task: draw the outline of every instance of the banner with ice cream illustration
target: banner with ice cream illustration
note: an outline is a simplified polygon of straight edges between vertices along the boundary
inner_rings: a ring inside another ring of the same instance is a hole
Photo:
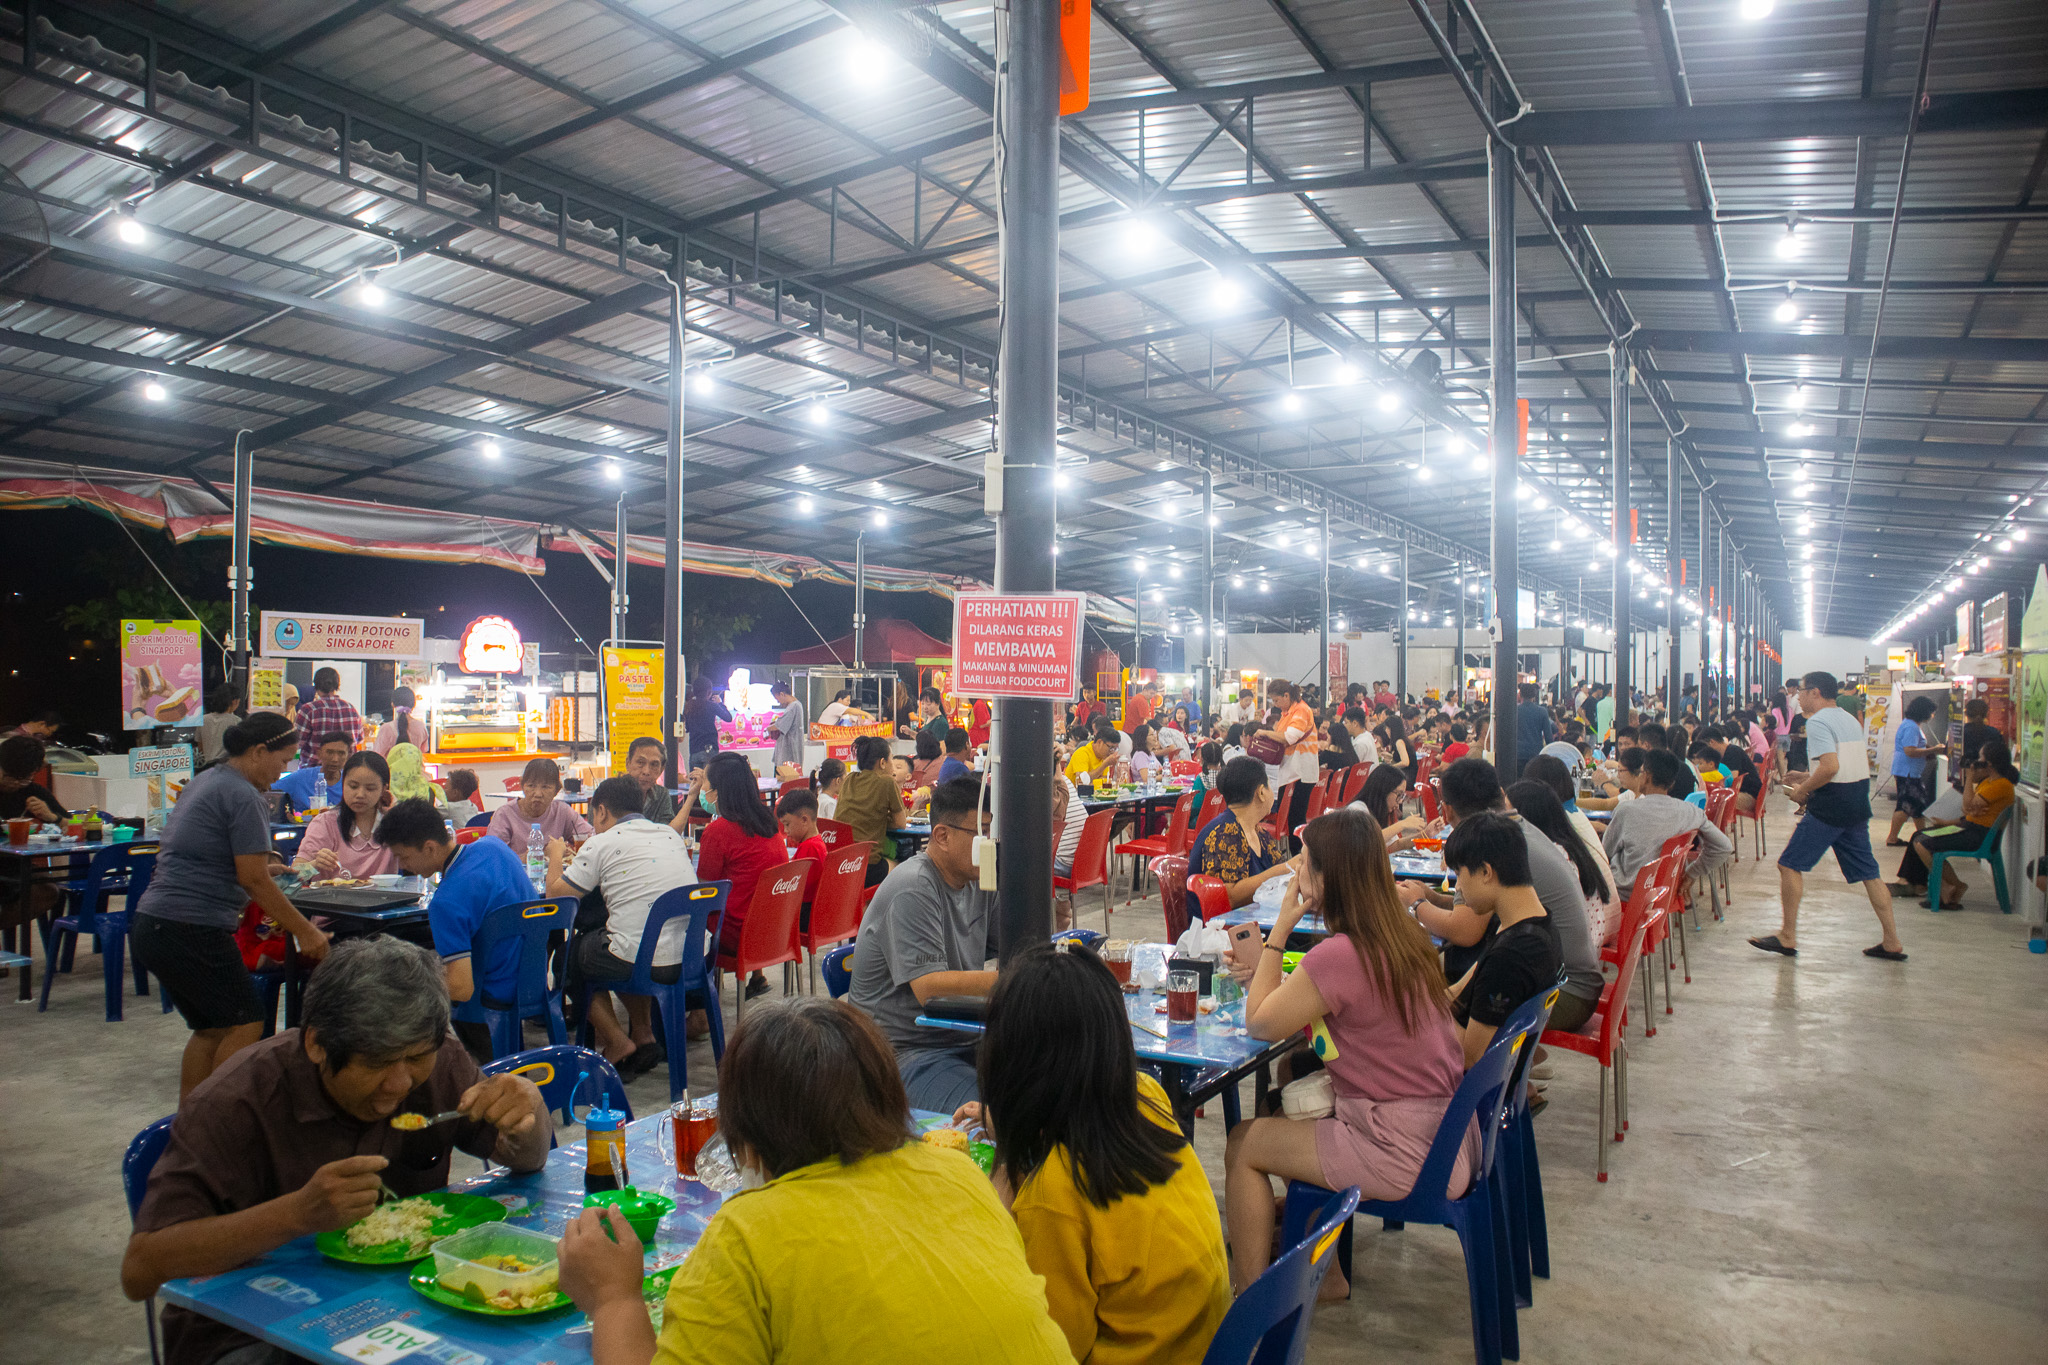
[[[202,722],[201,690],[202,684],[201,628],[197,620],[123,620],[121,630],[121,661],[123,729],[140,730],[159,726],[198,727]]]

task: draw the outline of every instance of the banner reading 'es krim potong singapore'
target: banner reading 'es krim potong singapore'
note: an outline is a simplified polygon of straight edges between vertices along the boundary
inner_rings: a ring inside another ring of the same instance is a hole
[[[153,620],[132,619],[121,622],[121,674],[123,729],[138,730],[162,726],[196,727],[202,723],[201,688],[202,684],[201,627],[197,620]]]

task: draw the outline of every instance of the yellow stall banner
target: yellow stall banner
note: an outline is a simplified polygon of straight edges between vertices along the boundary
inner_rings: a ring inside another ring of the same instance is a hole
[[[628,748],[634,740],[643,737],[660,739],[663,714],[663,652],[660,647],[642,648],[606,644],[602,649],[602,679],[606,737],[610,755],[610,775],[625,774]]]

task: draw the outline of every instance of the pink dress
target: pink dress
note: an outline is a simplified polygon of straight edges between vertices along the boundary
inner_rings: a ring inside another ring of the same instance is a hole
[[[320,850],[333,850],[343,873],[357,879],[386,874],[398,874],[400,870],[391,851],[375,843],[370,829],[365,829],[358,820],[351,836],[344,840],[339,827],[340,807],[330,807],[319,814],[308,824],[294,861],[310,861]]]
[[[1316,1145],[1326,1184],[1333,1189],[1355,1184],[1366,1199],[1398,1200],[1412,1191],[1449,1102],[1464,1076],[1463,1048],[1447,1007],[1426,1006],[1413,1033],[1403,1027],[1398,1010],[1378,993],[1349,937],[1335,934],[1310,950],[1301,962],[1326,1004],[1325,1022],[1337,1055],[1324,1058],[1335,1093],[1335,1116],[1316,1121]],[[1467,1189],[1480,1148],[1476,1122],[1466,1135],[1446,1193],[1455,1198]]]

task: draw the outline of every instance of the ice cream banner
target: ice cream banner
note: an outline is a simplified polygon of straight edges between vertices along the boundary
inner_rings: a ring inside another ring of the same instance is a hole
[[[123,729],[136,730],[164,726],[197,727],[202,723],[201,687],[202,683],[201,628],[197,620],[123,620],[121,628],[121,670]]]

